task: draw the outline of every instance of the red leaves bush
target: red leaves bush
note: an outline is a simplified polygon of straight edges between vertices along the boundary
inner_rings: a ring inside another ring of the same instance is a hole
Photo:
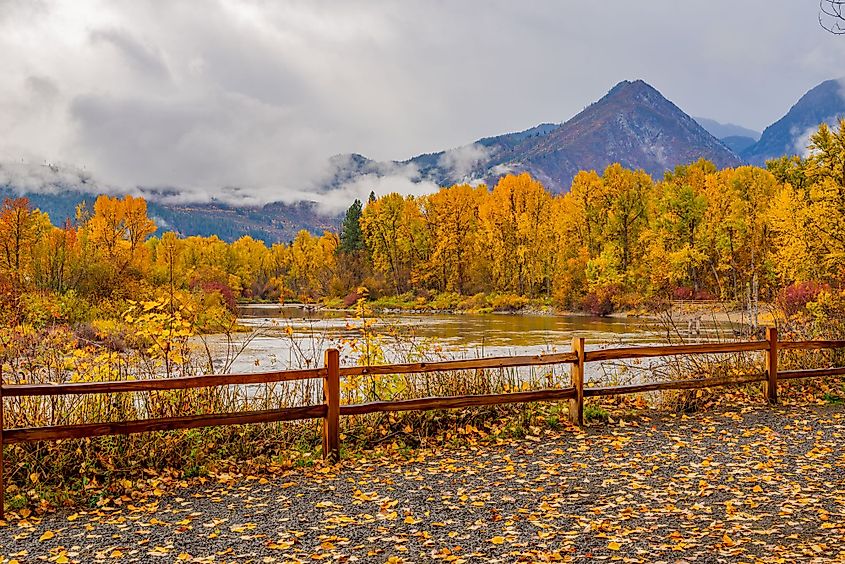
[[[700,289],[696,290],[687,286],[681,286],[673,288],[672,292],[672,299],[677,300],[712,300],[716,298],[706,289]]]
[[[223,282],[213,280],[193,280],[190,285],[192,290],[199,290],[206,294],[214,293],[218,293],[221,297],[226,308],[233,314],[237,312],[237,303],[233,289]]]
[[[808,303],[815,301],[821,292],[830,290],[830,285],[812,281],[806,281],[794,283],[781,289],[777,297],[777,303],[786,315],[794,315],[804,310]]]
[[[354,305],[362,298],[366,297],[366,295],[357,291],[353,291],[344,296],[343,303],[344,307],[350,307]]]
[[[589,293],[583,298],[582,305],[583,310],[595,316],[606,316],[613,312],[615,308],[614,300],[620,292],[620,288],[616,285],[611,285],[599,288]]]

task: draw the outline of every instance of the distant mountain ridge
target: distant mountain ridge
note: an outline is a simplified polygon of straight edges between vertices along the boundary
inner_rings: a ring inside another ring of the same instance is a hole
[[[481,139],[471,145],[454,150],[466,152],[468,147],[477,147],[477,158],[469,167],[456,171],[443,164],[449,161],[449,151],[417,156],[401,163],[417,165],[422,177],[442,185],[470,181],[494,183],[498,177],[508,173],[529,172],[551,190],[558,193],[567,191],[575,174],[580,170],[602,170],[616,161],[629,168],[642,169],[654,176],[660,176],[666,171],[702,158],[710,160],[720,167],[739,166],[743,161],[726,146],[651,86],[641,80],[620,82],[603,97],[566,122],[559,124],[542,124],[524,131]]]
[[[722,123],[712,119],[700,117],[693,117],[699,124],[712,135],[718,139],[723,140],[730,137],[744,137],[753,139],[756,142],[761,136],[760,132],[745,127],[730,123]]]
[[[620,82],[602,98],[545,136],[538,137],[520,145],[521,156],[502,164],[507,165],[511,163],[518,169],[522,168],[548,184],[553,191],[562,192],[567,191],[575,174],[580,170],[602,170],[612,163],[618,162],[627,168],[642,169],[656,177],[678,166],[703,158],[710,160],[720,168],[741,165],[740,159],[696,122],[652,87],[641,80]]]
[[[314,202],[301,202],[289,204],[280,202],[269,203],[262,206],[235,206],[223,203],[164,203],[148,197],[148,214],[155,222],[160,232],[173,231],[183,236],[207,236],[216,235],[222,239],[230,242],[247,235],[269,243],[291,241],[302,228],[315,233],[338,229],[342,216],[322,214]],[[91,211],[97,196],[68,187],[48,192],[32,191],[21,193],[6,186],[0,186],[0,199],[26,196],[33,207],[48,213],[54,224],[61,225],[67,220],[74,220],[77,206],[83,204]]]
[[[845,117],[845,79],[825,81],[810,90],[799,99],[783,117],[765,129],[758,142],[742,151],[741,156],[750,164],[763,165],[766,160],[786,155],[802,155],[806,152],[809,136],[822,123],[832,124],[839,118]]]
[[[504,174],[529,172],[553,192],[566,192],[579,169],[600,171],[616,161],[632,169],[642,169],[656,178],[678,166],[704,158],[721,168],[749,163],[762,165],[766,159],[803,152],[808,135],[822,123],[845,117],[845,81],[825,81],[804,94],[785,116],[767,128],[755,142],[754,131],[704,118],[692,118],[642,80],[625,81],[616,84],[607,94],[564,123],[544,123],[521,131],[483,138],[463,147],[415,156],[403,161],[375,161],[359,154],[343,154],[330,158],[330,175],[315,189],[315,198],[353,198],[342,188],[355,183],[369,191],[375,180],[397,176],[411,182],[430,182],[440,186],[458,183],[494,183]],[[161,229],[174,230],[183,235],[218,235],[230,241],[246,234],[269,242],[290,241],[301,228],[315,233],[340,226],[341,216],[323,212],[316,202],[239,205],[214,201],[194,204],[180,203],[188,197],[176,188],[160,190],[138,188],[148,200],[150,213]],[[92,203],[98,188],[86,171],[62,171],[51,166],[41,167],[36,175],[44,186],[26,189],[13,180],[3,180],[3,167],[0,163],[0,197],[25,194],[57,224],[74,215],[75,206],[81,202]]]

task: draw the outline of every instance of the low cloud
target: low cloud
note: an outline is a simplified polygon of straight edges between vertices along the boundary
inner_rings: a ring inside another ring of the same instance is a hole
[[[490,171],[494,176],[503,176],[514,172],[516,170],[513,166],[505,164],[498,164],[491,168]]]
[[[790,132],[793,139],[793,148],[796,154],[804,158],[810,157],[811,151],[810,147],[812,135],[819,131],[819,126],[812,126],[804,129],[791,128]],[[835,132],[838,128],[838,121],[845,116],[831,116],[823,122]]]
[[[8,187],[21,194],[28,192],[55,193],[70,189],[92,194],[103,193],[113,193],[120,189],[99,183],[87,171],[71,166],[44,162],[39,164],[25,162],[15,163],[0,163],[0,186]]]
[[[345,184],[340,188],[316,195],[308,195],[309,199],[316,201],[320,210],[327,214],[334,214],[344,211],[356,198],[365,203],[372,191],[378,197],[391,193],[419,196],[436,192],[440,187],[432,181],[414,179],[400,175],[381,176],[373,175],[366,175]]]
[[[794,128],[790,130],[793,140],[793,149],[795,153],[803,158],[807,158],[811,152],[809,147],[810,141],[810,137],[819,129],[816,127],[812,127],[801,130]]]
[[[441,168],[449,172],[452,177],[459,180],[469,180],[474,169],[489,156],[490,150],[486,147],[477,143],[467,145],[446,151],[445,151],[439,159],[438,164]]]
[[[339,183],[338,187],[316,193],[312,192],[300,194],[301,198],[317,202],[319,210],[326,214],[332,215],[343,211],[356,199],[366,202],[370,194],[374,193],[378,198],[390,193],[419,196],[435,192],[440,188],[436,183],[422,178],[416,166],[412,164],[402,164],[390,162],[384,163],[374,163],[370,162],[369,167],[372,171],[357,175]]]

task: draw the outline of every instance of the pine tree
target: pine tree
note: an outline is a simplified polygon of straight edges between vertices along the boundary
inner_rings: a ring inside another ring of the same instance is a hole
[[[356,199],[352,205],[348,208],[345,218],[343,222],[340,237],[340,244],[337,252],[349,254],[364,249],[364,242],[360,224],[360,220],[362,213],[362,204],[360,200]]]

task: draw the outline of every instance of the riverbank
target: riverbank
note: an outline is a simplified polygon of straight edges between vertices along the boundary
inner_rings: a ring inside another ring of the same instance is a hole
[[[526,316],[573,317],[617,319],[639,319],[653,321],[669,321],[685,324],[691,322],[705,322],[743,326],[751,325],[751,318],[747,309],[734,302],[706,301],[673,301],[661,309],[633,308],[611,312],[605,315],[598,315],[584,310],[564,309],[552,305],[545,300],[508,301],[512,305],[505,307],[501,301],[498,307],[467,308],[455,307],[437,307],[437,302],[422,303],[399,300],[395,298],[384,298],[377,300],[364,302],[369,315],[475,315],[492,314]],[[307,312],[329,312],[343,314],[354,318],[358,313],[355,305],[345,307],[338,299],[319,304],[286,303],[285,307],[298,307]],[[772,324],[774,315],[773,309],[769,304],[760,303],[756,325]],[[252,304],[241,304],[242,310],[253,308],[274,308],[279,304],[260,303]]]

